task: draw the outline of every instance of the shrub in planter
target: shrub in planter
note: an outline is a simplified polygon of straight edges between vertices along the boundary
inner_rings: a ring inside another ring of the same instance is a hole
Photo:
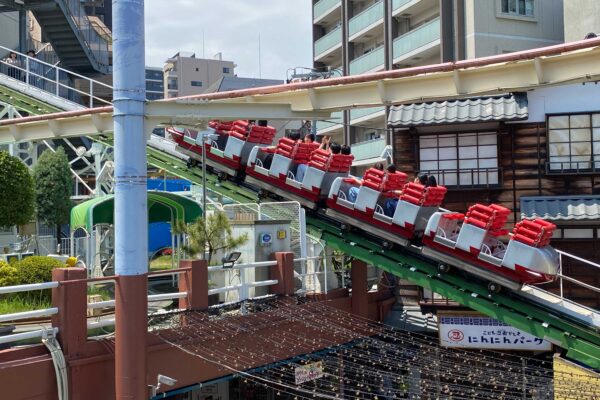
[[[1,260],[0,261],[0,287],[18,285],[19,281],[18,271],[16,267]]]
[[[38,256],[31,256],[18,262],[13,265],[17,268],[19,277],[19,284],[28,284],[48,282],[52,280],[52,270],[55,268],[62,268],[66,266],[59,261],[50,257]]]

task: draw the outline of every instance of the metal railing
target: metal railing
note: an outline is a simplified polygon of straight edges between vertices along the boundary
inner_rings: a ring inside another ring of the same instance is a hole
[[[402,57],[427,45],[432,44],[440,40],[440,19],[439,17],[422,25],[400,36],[393,41],[393,55],[394,59]]]
[[[364,29],[374,24],[379,22],[383,22],[384,8],[384,2],[380,0],[375,3],[349,20],[349,36],[352,36],[358,33]]]
[[[377,158],[381,156],[387,145],[385,137],[375,139],[357,143],[351,145],[351,152],[354,157],[354,161],[359,161],[372,158]]]
[[[378,69],[383,68],[385,59],[384,58],[385,53],[384,46],[381,46],[377,48],[366,53],[355,59],[350,62],[350,74],[353,75],[359,74]]]
[[[24,83],[30,87],[47,93],[79,104],[86,107],[93,107],[99,105],[111,105],[110,101],[95,95],[95,93],[103,91],[112,93],[112,86],[91,79],[81,75],[51,64],[12,50],[0,45],[0,50],[3,50],[7,55],[11,52],[15,52],[17,55],[18,64],[11,64],[5,59],[0,60],[0,73],[20,82]],[[75,80],[81,82],[81,85],[74,85]]]
[[[458,169],[436,170],[422,170],[421,173],[435,176],[438,184],[444,186],[455,189],[493,188],[501,186],[502,168],[480,168],[478,169]]]
[[[592,156],[590,156],[590,161],[579,161],[557,162],[546,162],[546,174],[572,174],[576,175],[583,174],[596,174],[600,172],[600,156],[596,156],[596,160],[591,160]]]
[[[314,19],[315,21],[319,20],[322,16],[330,10],[339,7],[341,4],[341,0],[321,0],[315,4],[313,8]]]
[[[84,4],[79,0],[57,0],[58,5],[63,5],[66,7],[61,7],[66,14],[75,24],[78,28],[88,48],[97,62],[104,67],[109,68],[110,62],[109,42],[95,30],[86,13]]]
[[[47,317],[58,314],[58,308],[54,307],[49,308],[27,311],[0,315],[0,323],[12,321],[20,321],[33,318]],[[43,328],[35,329],[28,331],[0,336],[0,344],[4,344],[37,338],[41,338],[46,335],[48,330],[52,330],[56,335],[58,328]],[[22,285],[0,287],[0,295],[4,295],[34,291],[52,289],[58,287],[59,282],[47,282],[43,283]]]
[[[314,46],[314,54],[315,58],[319,58],[323,54],[329,50],[339,45],[341,46],[342,40],[342,30],[341,25],[337,27],[322,37],[315,41]]]

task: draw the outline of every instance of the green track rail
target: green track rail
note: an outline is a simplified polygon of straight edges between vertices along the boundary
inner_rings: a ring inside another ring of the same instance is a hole
[[[438,274],[437,262],[406,250],[384,250],[380,244],[355,233],[342,231],[338,226],[315,216],[308,216],[307,223],[312,229],[320,232],[321,237],[328,245],[349,255],[453,300],[467,307],[504,322],[537,337],[546,339],[566,350],[567,357],[600,371],[600,332],[586,325],[561,316],[545,307],[504,294],[489,294],[486,285],[457,274]],[[184,161],[147,146],[148,164],[166,171],[171,174],[198,184],[202,183],[202,170],[198,168],[189,169]],[[219,181],[215,174],[209,172],[206,177],[207,189],[237,202],[244,203],[257,201],[257,194],[253,191],[229,181]],[[0,99],[34,115],[58,110],[21,94],[15,93],[0,86]],[[90,137],[107,145],[112,145],[112,138],[108,136]],[[8,101],[1,96],[10,96]]]
[[[38,115],[62,111],[61,109],[50,105],[13,90],[0,84],[0,101],[13,105],[19,112],[25,112],[30,115]]]

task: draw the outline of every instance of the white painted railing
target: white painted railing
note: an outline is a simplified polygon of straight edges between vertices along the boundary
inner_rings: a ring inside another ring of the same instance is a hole
[[[16,65],[10,63],[4,58],[0,60],[0,73],[23,83],[30,87],[78,104],[85,107],[90,107],[106,105],[111,105],[111,101],[96,95],[103,92],[112,95],[112,86],[84,76],[15,51],[9,48],[0,45],[0,53],[4,53],[8,56],[10,52],[16,53],[18,62]],[[75,80],[81,84],[75,85]]]

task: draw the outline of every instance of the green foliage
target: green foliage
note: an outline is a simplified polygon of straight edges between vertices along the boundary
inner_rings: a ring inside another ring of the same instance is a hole
[[[18,271],[16,267],[1,260],[0,261],[0,287],[18,285],[19,282]]]
[[[37,296],[34,295],[24,296],[29,293],[16,294],[3,296],[0,300],[0,314],[7,314],[28,311],[50,308],[52,304],[50,300],[47,296]]]
[[[69,222],[69,215],[72,204],[70,198],[72,189],[70,168],[68,159],[61,146],[55,152],[48,150],[44,151],[38,160],[33,172],[35,183],[35,200],[37,215],[40,220],[51,226],[63,224]]]
[[[52,270],[55,268],[62,268],[66,265],[57,260],[49,257],[39,256],[31,256],[15,263],[14,266],[18,271],[19,284],[28,284],[48,282],[52,280]]]
[[[34,197],[33,180],[26,166],[17,158],[10,156],[6,151],[0,151],[0,227],[18,226],[27,224],[33,216],[34,212]]]
[[[235,238],[232,233],[232,229],[226,214],[222,212],[215,212],[207,217],[205,226],[203,219],[200,218],[192,224],[186,226],[178,225],[175,230],[188,235],[189,241],[189,245],[184,247],[185,251],[191,254],[196,255],[208,250],[208,262],[210,266],[212,257],[219,251],[228,251],[236,248],[247,242],[249,238],[247,233]]]

